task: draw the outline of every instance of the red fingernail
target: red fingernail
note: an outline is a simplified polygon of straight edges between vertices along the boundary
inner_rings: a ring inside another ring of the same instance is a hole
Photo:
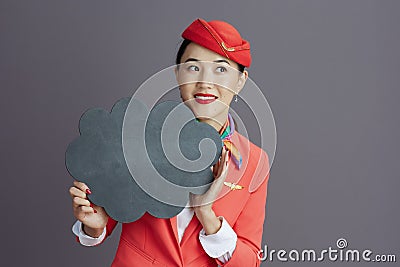
[[[90,207],[94,208],[93,207],[93,204],[91,203],[90,202]]]
[[[94,209],[94,213],[97,213],[97,210]]]
[[[90,189],[86,189],[86,193],[89,194],[93,193],[91,192]]]

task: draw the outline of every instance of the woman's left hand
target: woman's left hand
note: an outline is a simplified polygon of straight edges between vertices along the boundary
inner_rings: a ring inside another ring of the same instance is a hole
[[[218,231],[221,225],[220,221],[215,214],[212,209],[212,205],[215,200],[220,192],[226,179],[229,162],[229,154],[224,145],[221,156],[219,160],[212,168],[214,176],[214,180],[209,189],[203,194],[199,195],[191,193],[189,197],[190,200],[189,205],[194,208],[195,213],[199,220],[202,224],[205,230],[206,234],[212,234]]]

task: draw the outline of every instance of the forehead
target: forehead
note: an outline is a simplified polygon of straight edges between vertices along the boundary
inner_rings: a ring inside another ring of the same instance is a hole
[[[193,58],[202,61],[209,61],[222,60],[222,59],[227,61],[233,66],[237,65],[236,64],[235,62],[217,53],[192,42],[187,46],[185,51],[183,55],[182,56],[181,62],[185,62],[187,58]]]

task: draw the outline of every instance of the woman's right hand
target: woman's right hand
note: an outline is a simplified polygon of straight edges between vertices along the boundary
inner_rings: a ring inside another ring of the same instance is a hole
[[[74,181],[74,186],[70,187],[69,192],[72,198],[72,202],[73,212],[77,220],[81,221],[83,225],[83,229],[86,234],[93,237],[99,237],[103,231],[107,224],[108,219],[108,215],[102,207],[92,204],[87,198],[87,194],[91,194],[90,190],[85,183]]]

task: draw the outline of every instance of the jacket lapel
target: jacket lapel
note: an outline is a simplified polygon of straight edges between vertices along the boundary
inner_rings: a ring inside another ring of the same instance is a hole
[[[169,221],[172,228],[173,234],[174,232],[175,239],[177,244],[179,244],[179,241],[177,227],[177,217],[175,216],[171,218],[170,217]]]
[[[180,245],[182,247],[187,240],[192,236],[190,235],[196,234],[196,236],[201,229],[201,225],[197,218],[198,217],[194,214],[190,222],[183,235]]]

